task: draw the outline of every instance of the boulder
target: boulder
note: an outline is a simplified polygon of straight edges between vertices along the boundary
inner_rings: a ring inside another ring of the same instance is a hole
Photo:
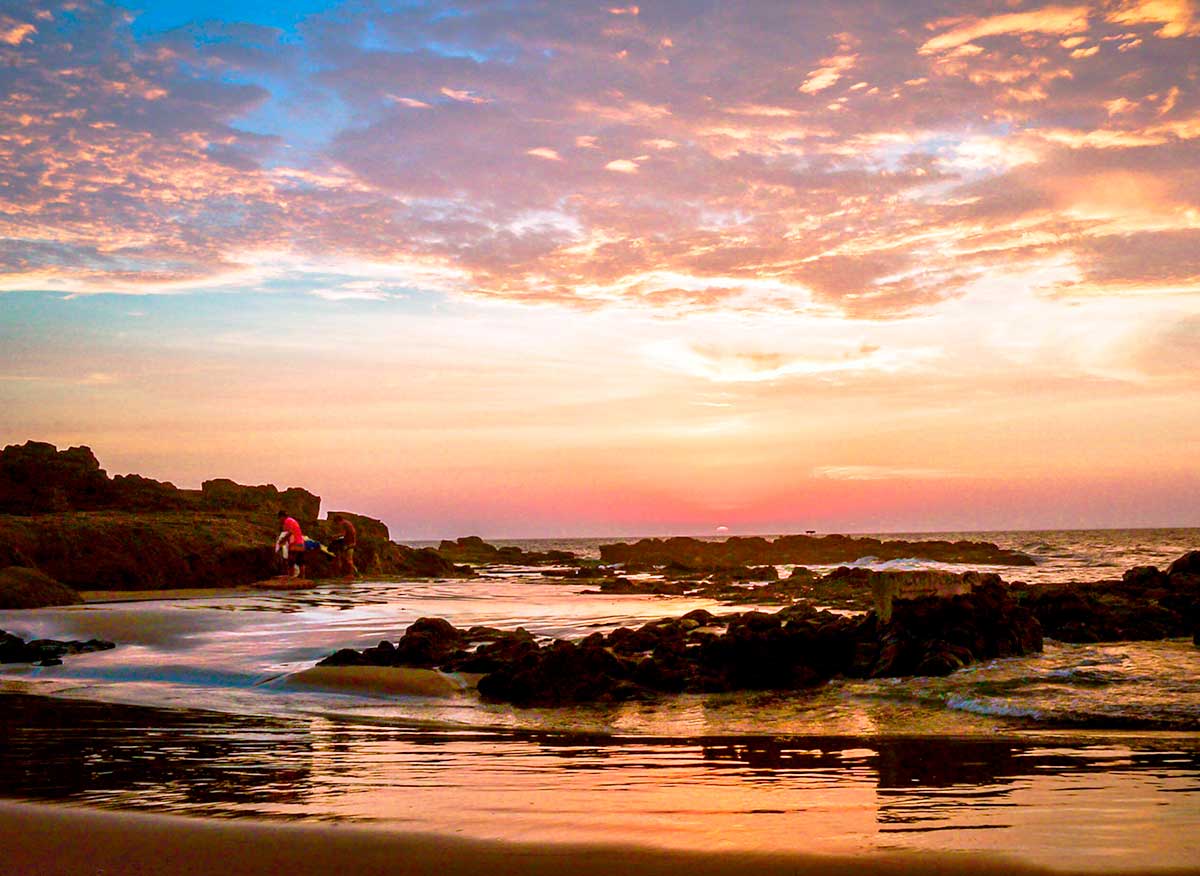
[[[11,566],[0,570],[0,609],[24,609],[77,604],[82,603],[82,599],[75,590],[33,568],[18,566]]]
[[[1171,563],[1167,570],[1166,574],[1170,577],[1181,575],[1200,576],[1200,550],[1193,550],[1181,556]]]

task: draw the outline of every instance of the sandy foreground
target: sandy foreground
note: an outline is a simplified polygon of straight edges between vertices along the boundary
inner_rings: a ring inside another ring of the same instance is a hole
[[[690,876],[802,874],[970,874],[977,875],[1070,873],[1069,869],[1051,871],[996,857],[973,855],[874,855],[843,857],[733,853],[694,853],[612,845],[580,845],[489,842],[341,824],[320,825],[239,820],[217,820],[0,801],[0,856],[5,874],[106,874],[262,874],[300,876],[307,874],[434,874],[438,876],[526,874],[533,876],[594,876],[686,874]],[[1147,869],[1139,873],[1169,872]]]

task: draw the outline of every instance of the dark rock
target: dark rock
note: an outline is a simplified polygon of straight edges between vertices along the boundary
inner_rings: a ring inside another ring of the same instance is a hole
[[[1171,563],[1167,570],[1167,575],[1172,576],[1181,575],[1200,576],[1200,550],[1193,550],[1181,556]]]
[[[745,538],[734,537],[718,542],[681,537],[666,539],[644,539],[632,544],[622,543],[602,545],[600,549],[602,562],[709,570],[768,565],[850,562],[871,555],[882,560],[915,557],[945,562],[1008,565],[1033,565],[1033,559],[1019,552],[1002,549],[992,543],[961,541],[882,541],[871,538],[853,538],[837,535],[814,537],[803,535],[788,535],[769,540],[757,537]]]
[[[1200,552],[1191,552],[1173,562],[1165,574],[1152,567],[1137,567],[1126,572],[1121,581],[1065,584],[1014,588],[1022,603],[1035,613],[1047,635],[1062,641],[1078,643],[1130,640],[1149,640],[1189,636],[1200,623],[1200,576],[1189,573]]]
[[[515,546],[495,547],[477,536],[465,536],[452,541],[443,540],[436,551],[451,562],[478,565],[502,564],[509,565],[533,565],[573,563],[578,559],[573,553],[555,550],[545,552],[527,551]]]
[[[281,491],[271,484],[252,486],[241,485],[225,478],[204,481],[201,486],[201,507],[211,510],[235,510],[254,513],[273,520],[277,510],[283,510],[306,526],[316,523],[319,516],[321,498],[297,486]]]
[[[362,653],[354,649],[344,648],[337,651],[317,662],[317,666],[357,666],[372,665],[369,658]]]
[[[45,666],[61,665],[63,656],[113,649],[115,643],[94,639],[84,642],[80,641],[36,640],[26,642],[14,635],[0,631],[0,663],[29,663]]]
[[[367,516],[346,511],[330,511],[325,522],[325,527],[330,538],[341,534],[340,528],[332,521],[338,516],[346,519],[354,526],[357,539],[361,541],[368,540],[390,541],[390,534],[387,525],[381,521]]]
[[[0,609],[24,609],[75,604],[82,603],[82,599],[75,590],[53,579],[36,569],[20,566],[11,566],[0,570]]]
[[[90,448],[84,446],[58,451],[54,445],[42,442],[29,441],[22,445],[9,445],[0,452],[0,513],[23,514],[47,513],[78,509],[92,509],[110,507],[114,497],[112,485]]]

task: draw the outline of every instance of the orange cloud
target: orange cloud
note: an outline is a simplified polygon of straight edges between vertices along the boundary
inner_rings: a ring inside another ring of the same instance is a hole
[[[951,29],[928,40],[920,47],[919,52],[927,55],[951,50],[981,38],[993,36],[1035,33],[1066,36],[1087,31],[1092,10],[1085,6],[1067,7],[1049,6],[1041,9],[952,22]],[[937,22],[932,27],[944,26],[945,22]]]
[[[1155,32],[1156,36],[1170,39],[1200,34],[1200,18],[1193,0],[1129,0],[1107,14],[1106,19],[1111,22],[1128,25],[1149,24],[1158,24],[1162,26]]]
[[[851,54],[844,54],[826,58],[821,61],[822,66],[810,72],[804,83],[799,86],[799,91],[806,94],[815,94],[832,86],[847,72],[853,69],[858,59],[857,55]]]

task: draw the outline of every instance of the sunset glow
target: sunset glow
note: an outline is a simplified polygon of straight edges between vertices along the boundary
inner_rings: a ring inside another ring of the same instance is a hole
[[[1192,0],[847,4],[476,2],[234,4],[179,0],[135,9],[87,1],[0,3],[0,446],[32,439],[91,446],[111,474],[132,471],[191,487],[210,477],[310,487],[331,507],[383,517],[396,539],[788,531],[904,531],[1200,524],[1200,7]]]

